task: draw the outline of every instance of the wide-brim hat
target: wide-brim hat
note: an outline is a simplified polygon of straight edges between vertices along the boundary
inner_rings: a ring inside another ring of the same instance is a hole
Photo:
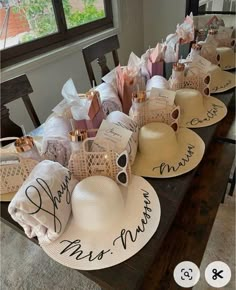
[[[202,159],[205,149],[205,145],[203,141],[196,133],[189,129],[180,127],[176,133],[169,125],[162,123],[150,123],[140,128],[139,141],[139,149],[134,163],[132,167],[132,172],[137,175],[155,178],[166,178],[178,176],[190,171],[196,167]]]
[[[209,85],[211,94],[212,93],[221,93],[229,90],[235,87],[236,83],[235,80],[235,76],[233,73],[225,71],[222,70],[219,66],[212,64],[209,68],[208,73],[210,74],[211,78],[210,84]]]
[[[211,96],[207,97],[203,97],[199,91],[192,89],[182,89],[176,91],[175,102],[180,108],[180,114],[179,125],[180,127],[195,128],[206,127],[214,124],[220,121],[226,116],[227,112],[227,108],[223,102],[216,98]]]
[[[236,55],[233,49],[229,47],[217,47],[216,50],[218,55],[220,56],[219,61],[219,66],[220,66],[222,70],[230,70],[235,68],[236,67],[235,64],[236,61],[235,58]]]
[[[92,270],[101,269],[113,266],[126,260],[141,250],[150,239],[156,231],[160,221],[161,212],[159,200],[156,192],[148,182],[139,176],[132,176],[129,186],[126,188],[117,185],[112,179],[102,176],[91,176],[78,183],[72,194],[72,215],[63,234],[55,241],[47,245],[41,245],[43,249],[51,258],[64,265],[71,268],[83,270]]]

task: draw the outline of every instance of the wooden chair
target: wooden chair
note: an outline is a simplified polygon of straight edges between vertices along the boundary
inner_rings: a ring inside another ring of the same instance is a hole
[[[235,97],[233,97],[230,104],[228,108],[228,112],[226,116],[218,127],[215,133],[216,140],[223,143],[227,143],[236,144],[236,126],[235,101]],[[229,176],[228,184],[229,184],[229,190],[227,190],[228,186],[226,186],[222,200],[222,204],[224,202],[226,193],[228,192],[228,194],[232,197],[234,192],[236,179],[236,170],[234,160],[232,166],[233,172],[232,176]]]
[[[2,83],[1,84],[1,138],[8,137],[18,137],[22,136],[22,131],[20,127],[12,121],[9,117],[9,109],[5,105],[17,99],[22,98],[22,99],[32,121],[35,127],[40,126],[40,122],[29,97],[29,94],[33,92],[31,85],[26,75],[22,75],[20,76]]]
[[[115,35],[97,42],[90,45],[82,49],[82,51],[89,78],[90,80],[91,86],[93,86],[93,81],[97,84],[91,63],[95,60],[97,60],[97,63],[100,65],[101,69],[101,78],[105,75],[110,71],[108,67],[107,66],[105,53],[106,54],[110,52],[112,53],[115,66],[119,65],[119,60],[117,50],[120,46],[119,45],[119,41],[117,35]]]

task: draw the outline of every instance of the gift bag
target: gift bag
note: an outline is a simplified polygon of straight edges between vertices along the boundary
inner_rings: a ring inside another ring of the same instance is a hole
[[[95,129],[99,128],[102,122],[102,121],[105,117],[102,107],[100,99],[99,93],[95,91],[92,91],[91,93],[90,91],[86,97],[91,99],[91,102],[88,108],[87,117],[87,118],[74,121],[74,125],[76,129],[84,129],[86,130],[91,129]],[[76,115],[74,114],[73,114],[74,116]]]
[[[148,64],[147,62],[148,69],[150,76],[151,77],[155,75],[159,75],[163,76],[163,71],[164,63],[163,61],[166,48],[166,47],[167,46],[162,43],[157,43],[156,47],[154,49],[150,50],[150,54],[148,58]]]
[[[132,74],[129,70],[124,68],[122,69],[120,65],[116,68],[116,77],[118,92],[119,97],[122,105],[122,109],[125,114],[128,114],[131,106],[132,104],[132,93],[134,88],[135,80],[135,75]]]

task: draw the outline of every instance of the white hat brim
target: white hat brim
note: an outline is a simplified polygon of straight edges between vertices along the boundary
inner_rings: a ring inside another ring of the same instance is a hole
[[[161,152],[156,151],[151,154],[149,159],[148,157],[138,151],[135,161],[132,167],[132,173],[137,175],[154,178],[166,178],[175,177],[181,175],[190,171],[196,167],[200,162],[204,154],[205,149],[205,145],[203,141],[196,133],[189,129],[185,128],[180,128],[177,134],[178,150],[177,154],[173,157],[169,159],[161,159]]]
[[[235,75],[232,73],[224,71],[221,71],[218,76],[217,78],[211,80],[210,85],[209,83],[210,92],[213,93],[219,93],[227,91],[235,87]]]
[[[161,212],[160,203],[156,192],[152,186],[144,179],[138,176],[132,176],[131,180],[127,188],[120,186],[125,203],[125,210],[122,221],[115,225],[110,229],[103,232],[94,232],[82,230],[75,223],[72,216],[70,219],[64,232],[59,238],[48,245],[41,245],[44,251],[53,259],[61,264],[71,268],[83,270],[92,270],[101,269],[113,266],[122,262],[134,255],[143,248],[157,230],[160,220]],[[69,246],[69,242],[77,241],[77,245],[67,250],[64,249]],[[104,191],[106,189],[104,184]]]
[[[227,112],[227,108],[224,103],[219,100],[216,98],[210,96],[208,97],[202,97],[205,99],[203,99],[205,111],[204,113],[200,113],[196,110],[191,113],[193,114],[186,116],[183,112],[180,116],[180,121],[179,123],[180,127],[195,128],[207,127],[216,123],[223,119],[226,116]]]

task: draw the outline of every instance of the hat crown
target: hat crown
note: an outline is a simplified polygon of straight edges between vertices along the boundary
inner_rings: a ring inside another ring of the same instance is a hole
[[[124,202],[121,191],[118,185],[111,179],[107,177],[103,176],[91,176],[84,179],[76,185],[72,195],[72,211],[74,222],[82,229],[88,231],[105,231],[117,223],[120,222],[124,211]]]
[[[205,112],[204,103],[202,94],[198,91],[194,89],[181,89],[176,91],[175,103],[180,106],[181,114],[183,114],[186,116],[191,116],[196,113],[196,115],[200,115],[198,114],[201,113]]]
[[[150,123],[144,126],[140,129],[139,140],[139,149],[140,153],[144,154],[148,158],[154,158],[154,155],[159,154],[163,158],[171,158],[171,156],[175,155],[178,149],[178,145],[175,132],[168,124],[162,123],[154,122],[156,123]]]

